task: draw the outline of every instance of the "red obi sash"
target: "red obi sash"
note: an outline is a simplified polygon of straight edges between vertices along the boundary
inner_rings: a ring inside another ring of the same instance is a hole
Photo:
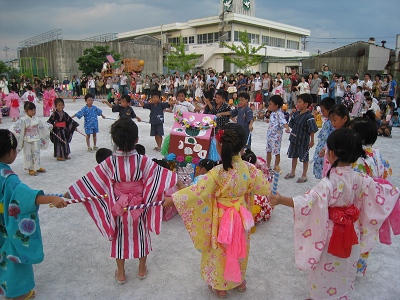
[[[66,126],[66,122],[55,122],[54,126],[57,127],[59,127],[62,128],[60,127],[65,128]]]
[[[15,108],[15,107],[19,107],[19,101],[16,99],[12,99],[11,102],[11,106]]]
[[[118,199],[112,208],[112,213],[115,217],[117,216],[121,216],[125,213],[124,208],[136,205],[143,204],[143,189],[144,189],[142,181],[133,181],[131,182],[116,182],[114,185],[114,194]],[[134,221],[138,219],[144,210],[145,209],[135,209],[126,213],[130,213]]]
[[[328,207],[329,217],[334,223],[332,235],[329,244],[328,249],[328,253],[338,257],[346,258],[350,257],[352,245],[358,244],[358,238],[356,233],[354,227],[353,223],[358,220],[359,214],[360,213],[359,209],[353,205],[346,207]]]

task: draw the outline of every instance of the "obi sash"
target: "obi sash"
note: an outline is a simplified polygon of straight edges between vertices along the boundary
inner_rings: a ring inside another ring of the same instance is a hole
[[[329,244],[328,249],[328,253],[341,258],[346,258],[350,257],[351,251],[353,245],[358,244],[358,238],[356,233],[354,227],[353,223],[358,220],[359,214],[360,213],[359,209],[352,204],[352,205],[345,207],[328,207],[329,217],[332,221],[334,223],[332,235]]]
[[[54,125],[55,127],[64,128],[66,127],[66,122],[55,122]]]
[[[250,230],[254,225],[254,220],[251,213],[242,205],[239,199],[234,202],[232,198],[219,198],[217,203],[220,213],[220,218],[218,235],[217,240],[220,243],[226,245],[226,260],[224,272],[224,280],[240,283],[242,282],[239,260],[245,258],[247,254],[247,243],[245,230]]]
[[[25,130],[25,136],[37,136],[39,135],[38,126],[29,126],[31,127],[26,127]]]
[[[115,216],[121,216],[125,213],[124,208],[131,206],[142,204],[144,203],[143,195],[143,191],[144,187],[142,181],[132,181],[130,182],[118,182],[114,184],[114,193],[117,199],[118,199],[112,208],[112,214]],[[137,220],[144,210],[145,209],[134,209],[136,210],[131,210],[127,213],[130,213],[134,221],[138,221]]]

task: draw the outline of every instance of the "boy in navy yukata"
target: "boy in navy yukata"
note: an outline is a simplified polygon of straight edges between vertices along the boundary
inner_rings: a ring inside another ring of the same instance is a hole
[[[161,94],[159,91],[153,91],[151,95],[151,102],[144,103],[142,99],[138,100],[144,109],[150,109],[150,121],[151,127],[150,136],[154,136],[157,146],[153,150],[160,152],[163,139],[164,131],[163,125],[164,121],[164,110],[170,107],[169,102],[160,102]]]
[[[318,130],[313,114],[309,111],[308,107],[312,104],[312,98],[310,94],[302,94],[298,95],[297,110],[292,116],[289,122],[289,126],[292,130],[289,139],[290,143],[288,151],[288,157],[292,159],[292,167],[291,172],[286,175],[284,179],[289,179],[294,178],[297,164],[298,157],[302,163],[303,161],[303,172],[301,177],[297,181],[297,183],[302,183],[307,181],[307,174],[309,158],[309,149],[314,146],[314,135]]]

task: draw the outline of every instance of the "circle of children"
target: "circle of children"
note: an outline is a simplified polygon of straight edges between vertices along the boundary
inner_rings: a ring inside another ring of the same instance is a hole
[[[240,74],[227,76],[223,72],[217,78],[211,69],[206,74],[186,75],[182,81],[177,71],[164,85],[164,76],[143,96],[132,99],[127,90],[102,101],[121,117],[111,125],[110,135],[116,150],[97,149],[98,116],[104,117],[100,108],[93,105],[95,94],[87,93],[84,97],[86,105],[71,118],[64,110],[64,101],[49,84],[43,94],[43,115],[50,117],[46,123],[35,116],[38,101],[36,87],[28,84],[22,98],[26,115],[20,119],[19,85],[11,82],[10,91],[4,98],[10,117],[15,121],[10,129],[0,129],[0,179],[2,187],[0,207],[0,294],[15,299],[29,299],[35,297],[32,265],[44,260],[38,213],[38,204],[50,204],[60,209],[73,202],[82,202],[101,232],[111,243],[111,257],[116,259],[115,281],[120,284],[126,283],[125,259],[139,258],[138,278],[145,279],[148,272],[146,259],[151,250],[150,231],[159,234],[163,214],[175,210],[180,214],[196,249],[201,252],[201,275],[211,292],[223,299],[235,290],[240,293],[246,292],[246,272],[251,230],[255,222],[269,219],[275,206],[280,204],[294,208],[295,260],[299,269],[308,271],[310,298],[315,299],[349,299],[356,277],[365,275],[369,254],[375,241],[391,244],[391,231],[400,232],[399,190],[390,183],[391,168],[373,145],[379,135],[390,136],[391,126],[398,126],[398,117],[393,100],[396,84],[391,76],[385,77],[383,82],[378,74],[373,83],[367,73],[361,82],[355,75],[348,86],[342,76],[333,73],[324,65],[321,81],[318,72],[300,79],[294,70],[274,79],[267,73],[247,76]],[[216,115],[215,140],[220,162],[205,159],[200,161],[197,176],[191,185],[186,187],[164,161],[152,160],[144,155],[144,147],[138,145],[138,127],[132,119],[139,121],[130,103],[150,110],[151,136],[155,136],[156,152],[162,148],[164,112],[199,112]],[[74,119],[84,117],[84,128],[88,150],[95,150],[99,165],[72,185],[62,197],[46,195],[23,184],[10,167],[21,149],[24,154],[24,168],[33,176],[46,171],[40,162],[40,149],[47,147],[49,138],[54,143],[54,157],[59,161],[71,159],[69,144],[79,124]],[[275,193],[279,177],[280,149],[284,129],[289,135],[288,157],[292,159],[292,170],[283,177],[287,180],[294,178],[298,159],[304,165],[297,183],[306,182],[310,150],[314,145],[314,135],[318,130],[317,123],[321,127],[313,157],[313,174],[322,180],[304,195],[291,198]],[[254,119],[266,120],[269,124],[267,132],[266,161],[250,151]],[[136,79],[135,92],[141,93],[140,80]],[[379,106],[376,99],[380,94],[386,105]],[[173,90],[174,98],[162,97]],[[276,161],[271,166],[272,154]],[[256,103],[258,112],[253,114]],[[91,147],[90,134],[94,139]]]

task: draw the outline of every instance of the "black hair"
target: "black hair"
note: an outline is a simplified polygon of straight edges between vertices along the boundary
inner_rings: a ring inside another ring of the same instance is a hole
[[[350,163],[354,163],[360,157],[365,157],[365,152],[362,147],[362,142],[360,136],[354,131],[348,128],[342,128],[334,131],[330,134],[327,140],[327,145],[328,151],[332,150],[337,157],[337,159],[332,165],[330,169],[327,174],[328,179],[330,174],[331,169],[337,167],[339,162]]]
[[[242,97],[243,98],[247,100],[248,101],[250,100],[250,96],[249,94],[245,92],[242,92],[238,94],[238,98]]]
[[[32,110],[36,109],[36,107],[34,103],[32,102],[26,101],[24,104],[24,111]]]
[[[130,104],[132,99],[131,98],[129,95],[125,94],[121,96],[121,102],[123,100],[127,102],[129,104]]]
[[[85,100],[85,102],[90,98],[94,99],[96,97],[92,94],[88,93],[89,94],[86,94],[84,98]]]
[[[371,120],[370,118],[362,117],[358,117],[353,120],[349,123],[349,128],[355,131],[360,137],[363,145],[371,145],[375,143],[377,139],[378,133],[378,127],[375,121]]]
[[[308,107],[312,104],[313,100],[310,94],[304,93],[299,95],[298,95],[297,99],[301,99],[304,103],[308,104],[307,107]]]
[[[381,73],[380,75],[379,73],[374,76],[379,78],[377,79],[381,79]]]
[[[167,161],[159,159],[154,158],[151,160],[160,166],[166,169],[170,170],[170,166]]]
[[[159,96],[157,97],[161,98],[161,92],[157,90],[153,90],[151,93],[151,97],[155,96]]]
[[[395,116],[399,116],[399,114],[396,110],[394,113],[393,111],[392,117]]]
[[[221,155],[224,170],[227,171],[232,167],[232,157],[238,154],[245,145],[247,138],[245,130],[242,125],[235,123],[229,123],[222,127],[223,133],[221,137],[222,146]]]
[[[17,87],[13,86],[11,86],[10,90],[14,92],[17,92],[18,91]]]
[[[58,103],[63,103],[61,104],[65,105],[64,100],[61,98],[56,98],[54,102],[54,104],[56,107]]]
[[[202,167],[206,169],[206,171],[210,171],[215,165],[214,161],[210,159],[202,159],[199,164],[199,167]]]
[[[27,88],[30,92],[31,91],[33,90],[32,86],[28,85]]]
[[[364,113],[363,117],[371,120],[375,122],[377,119],[377,117],[373,110],[367,110],[365,114]]]
[[[246,161],[252,164],[255,164],[257,160],[257,158],[254,152],[249,149],[246,149],[243,155],[241,156],[242,160]]]
[[[13,134],[12,132],[7,129],[0,129],[0,158],[2,158],[9,153],[10,153],[11,150],[15,150],[17,147],[17,140]]]
[[[344,127],[348,127],[350,120],[349,112],[347,108],[344,104],[339,104],[341,105],[334,105],[329,112],[329,117],[332,115],[336,115],[342,118],[347,117],[347,120],[345,124],[344,123]]]
[[[181,89],[177,91],[176,97],[181,94],[183,94],[185,97],[187,92],[185,89]]]
[[[274,103],[274,104],[278,106],[278,108],[281,108],[283,104],[283,98],[279,95],[273,95],[269,100],[269,101]]]
[[[334,99],[330,97],[327,97],[321,100],[319,105],[323,107],[327,110],[330,111],[335,104],[335,100]]]
[[[96,161],[99,164],[104,161],[104,160],[110,156],[112,156],[112,150],[105,148],[101,148],[97,150],[95,155]]]
[[[217,96],[218,95],[222,97],[226,102],[227,99],[227,95],[228,97],[227,92],[223,91],[224,90],[219,90],[215,95]]]
[[[371,95],[372,94],[368,91],[367,91],[365,92],[364,93],[364,97],[370,97]]]
[[[135,149],[137,153],[141,155],[145,155],[146,151],[145,147],[141,144],[135,144]]]
[[[135,144],[138,138],[138,128],[136,124],[132,119],[128,118],[121,118],[111,125],[111,129],[110,131],[112,140],[119,150],[126,152],[132,151],[135,147]]]
[[[203,96],[205,98],[210,99],[208,100],[213,100],[213,93],[211,91],[207,90],[208,91],[204,91]]]

